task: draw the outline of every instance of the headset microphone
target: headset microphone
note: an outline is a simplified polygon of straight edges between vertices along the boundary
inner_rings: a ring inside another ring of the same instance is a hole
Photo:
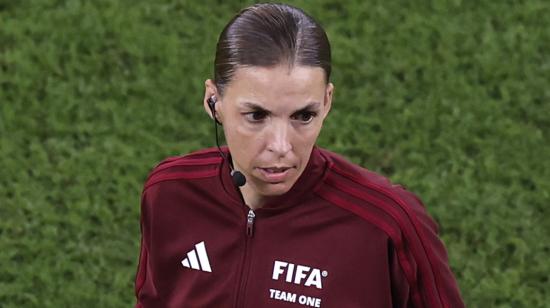
[[[232,170],[231,173],[230,172],[234,184],[238,187],[244,186],[246,182],[246,178],[245,177],[240,171]]]
[[[213,120],[214,118],[215,133],[216,145],[222,158],[226,160],[228,164],[231,171],[230,173],[233,183],[238,187],[245,185],[246,179],[244,175],[239,171],[233,169],[231,163],[221,149],[219,145],[218,135],[218,131],[217,127],[219,123],[221,125],[216,116],[215,107],[216,101],[214,95],[213,97],[208,98],[207,102],[212,114]]]

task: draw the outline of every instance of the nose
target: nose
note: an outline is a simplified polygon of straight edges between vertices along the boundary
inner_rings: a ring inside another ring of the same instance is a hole
[[[289,128],[287,123],[273,123],[271,131],[268,137],[267,150],[275,154],[280,157],[284,157],[288,152],[292,150],[292,146],[290,140],[290,135]]]

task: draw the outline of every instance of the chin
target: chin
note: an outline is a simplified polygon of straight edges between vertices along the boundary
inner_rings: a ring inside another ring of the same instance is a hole
[[[261,194],[265,196],[277,196],[282,195],[286,193],[292,188],[292,184],[281,182],[283,183],[269,184],[264,184],[264,188],[263,186],[262,189]]]

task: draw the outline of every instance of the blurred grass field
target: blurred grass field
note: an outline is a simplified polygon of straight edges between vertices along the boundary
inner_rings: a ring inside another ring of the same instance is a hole
[[[143,181],[150,169],[162,158],[214,145],[212,125],[201,104],[204,80],[211,77],[215,44],[219,33],[231,16],[251,1],[114,1],[0,0],[0,307],[130,307],[134,303],[133,284],[139,251],[139,199]],[[316,17],[326,28],[333,47],[333,81],[336,86],[334,106],[318,143],[407,187],[420,196],[438,223],[466,303],[470,307],[550,307],[550,28],[550,2],[542,0],[524,1],[445,1],[306,0],[290,1]]]

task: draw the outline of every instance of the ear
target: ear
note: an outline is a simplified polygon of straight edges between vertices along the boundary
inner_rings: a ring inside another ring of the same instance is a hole
[[[211,79],[207,79],[205,82],[205,91],[203,101],[203,108],[204,106],[206,113],[211,117],[209,118],[214,119],[214,116],[211,111],[208,101],[211,97],[215,100],[219,100],[219,96],[217,91],[217,87]],[[217,105],[214,105],[217,115],[219,108],[218,110]]]
[[[329,82],[326,87],[325,91],[324,102],[324,109],[323,120],[327,116],[331,108],[333,95],[334,91],[334,86],[333,84]]]

